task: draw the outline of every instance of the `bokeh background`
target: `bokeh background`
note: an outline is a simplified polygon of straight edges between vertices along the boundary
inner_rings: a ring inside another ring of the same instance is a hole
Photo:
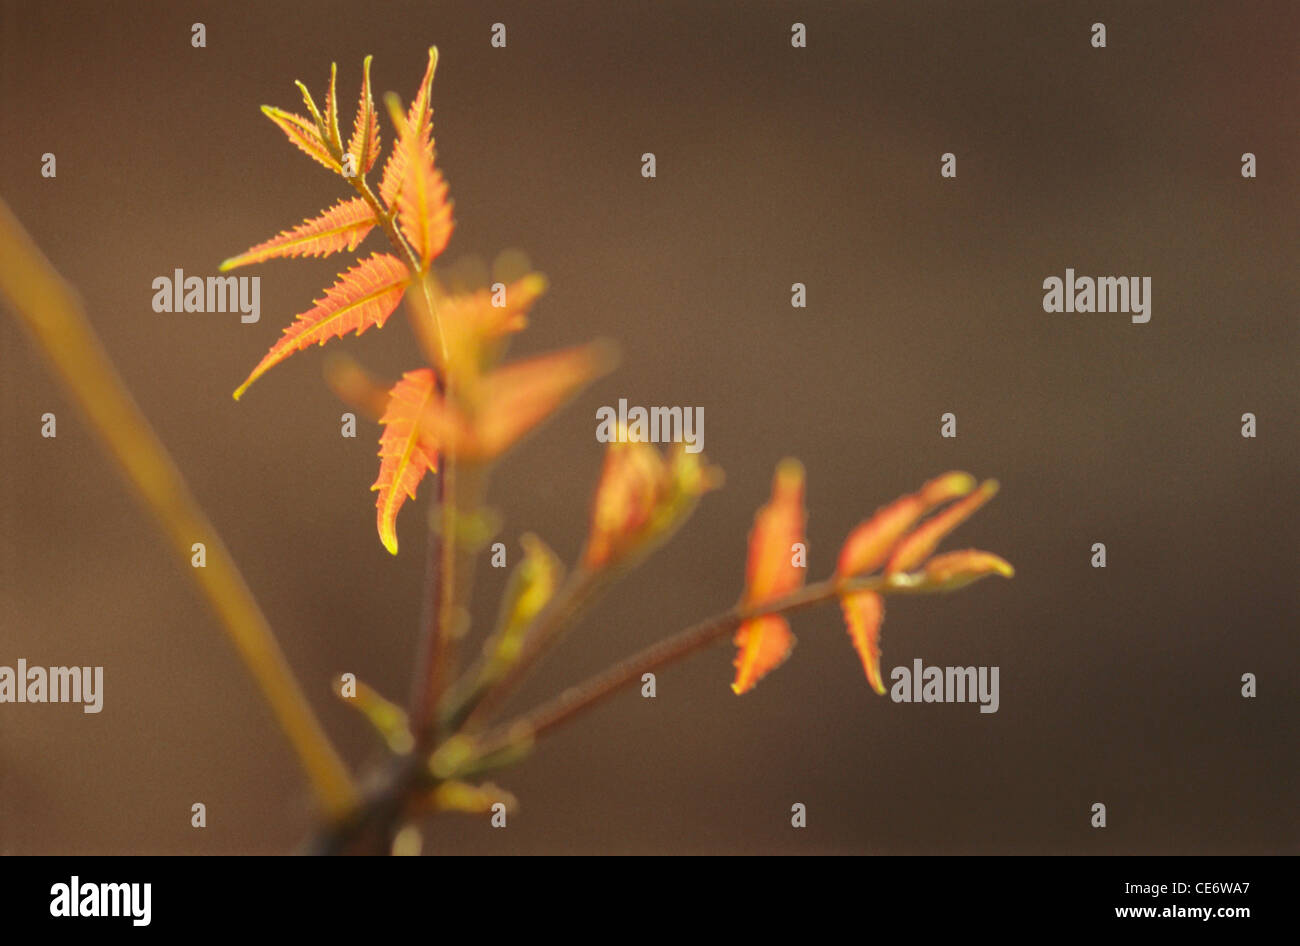
[[[452,816],[430,833],[426,849],[445,852],[1294,853],[1297,848],[1296,210],[1297,7],[1291,3],[494,3],[2,3],[0,7],[0,192],[84,299],[105,346],[245,570],[326,726],[358,769],[379,758],[369,728],[329,693],[331,675],[350,670],[391,696],[406,697],[420,603],[424,496],[400,516],[403,555],[390,558],[374,534],[375,426],[343,440],[318,349],[293,357],[235,403],[229,394],[290,320],[346,265],[340,258],[262,265],[262,322],[243,326],[236,315],[153,313],[151,280],[179,268],[194,276],[342,197],[340,183],[289,145],[257,106],[299,107],[295,77],[319,93],[335,60],[348,125],[363,56],[374,53],[374,88],[411,97],[431,43],[443,52],[434,91],[435,133],[459,222],[445,260],[522,248],[553,283],[515,352],[539,352],[602,335],[620,343],[623,364],[512,454],[492,485],[513,559],[520,532],[537,530],[568,560],[578,554],[601,455],[593,415],[600,404],[703,405],[706,453],[728,476],[674,543],[596,608],[511,705],[523,708],[659,637],[732,604],[741,589],[747,531],[780,456],[798,455],[808,468],[810,578],[830,572],[843,535],[878,505],[949,467],[1001,478],[1004,492],[949,543],[1001,552],[1019,573],[945,598],[892,602],[883,635],[884,665],[999,665],[1002,707],[895,704],[870,692],[833,606],[797,616],[794,657],[742,699],[730,693],[732,648],[722,645],[660,675],[656,701],[630,691],[545,742],[527,762],[495,779],[523,801],[507,830]],[[105,665],[105,709],[0,704],[0,851],[7,853],[290,852],[314,824],[302,773],[216,623],[14,321],[0,318],[0,663]],[[1041,281],[1065,271],[1153,277],[1153,318],[1043,313]],[[404,318],[339,345],[387,377],[417,364]],[[491,622],[506,572],[481,569],[476,630]],[[791,22],[807,23],[808,49],[790,48]],[[1240,178],[1243,151],[1258,155],[1259,179]],[[958,155],[958,179],[939,178],[944,151]],[[58,439],[38,435],[44,411],[58,414]],[[1092,543],[1107,543],[1109,567],[1089,567]],[[1258,674],[1258,699],[1240,697],[1242,673]],[[657,154],[658,179],[641,179],[642,152]],[[808,308],[790,308],[793,282],[808,284]],[[193,802],[207,804],[208,828],[189,827]],[[955,441],[938,436],[945,411],[959,418]],[[792,803],[808,806],[808,828],[790,828]],[[57,179],[39,176],[42,153],[57,154]],[[1089,46],[1094,21],[1108,26],[1107,49]],[[1258,415],[1257,440],[1238,432],[1245,411]],[[1109,808],[1104,831],[1088,825],[1095,801]],[[507,49],[489,47],[495,21],[507,24]],[[191,23],[206,24],[207,48],[190,47]]]

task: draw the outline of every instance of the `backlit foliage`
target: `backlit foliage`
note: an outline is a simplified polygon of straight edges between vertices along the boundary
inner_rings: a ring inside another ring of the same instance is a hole
[[[996,494],[998,484],[951,471],[887,505],[849,532],[832,577],[813,585],[806,583],[805,470],[796,459],[783,459],[776,468],[770,500],[758,510],[750,533],[743,594],[733,610],[652,647],[515,722],[485,731],[485,719],[574,619],[589,598],[661,545],[686,521],[704,494],[722,485],[722,471],[680,444],[666,451],[628,438],[625,428],[608,446],[590,509],[589,537],[571,569],[537,536],[526,534],[496,621],[478,660],[457,678],[456,642],[469,622],[455,596],[469,594],[462,557],[481,550],[494,527],[476,499],[453,498],[457,478],[466,474],[479,490],[491,464],[614,363],[609,345],[597,342],[503,364],[506,344],[525,327],[548,283],[533,272],[487,287],[466,288],[432,270],[455,230],[447,183],[437,165],[431,99],[438,51],[430,49],[426,72],[407,110],[390,94],[384,98],[394,135],[375,193],[366,179],[381,157],[381,128],[371,92],[368,57],[350,138],[341,140],[333,66],[323,112],[300,82],[306,116],[267,106],[263,110],[296,147],[351,186],[356,195],[224,262],[223,270],[280,258],[319,257],[356,250],[375,229],[391,244],[350,266],[311,308],[297,316],[234,393],[238,400],[265,372],[309,345],[383,326],[404,300],[423,363],[384,383],[345,356],[331,358],[326,372],[334,391],[381,427],[376,507],[379,538],[389,553],[398,554],[397,514],[427,478],[438,482],[438,559],[431,554],[432,597],[428,673],[406,712],[356,680],[345,697],[372,724],[393,756],[423,755],[410,784],[395,785],[404,802],[385,811],[482,811],[516,802],[494,785],[467,780],[509,763],[531,748],[534,737],[651,669],[730,634],[736,647],[733,692],[743,695],[788,658],[796,641],[786,613],[822,601],[838,600],[853,649],[873,690],[883,695],[880,638],[887,594],[953,591],[988,575],[1012,576],[1012,567],[997,555],[972,549],[935,556],[939,542]],[[349,830],[362,831],[377,815],[360,812]]]

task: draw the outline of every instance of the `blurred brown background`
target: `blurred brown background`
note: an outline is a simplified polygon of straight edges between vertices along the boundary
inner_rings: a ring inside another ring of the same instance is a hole
[[[391,559],[374,534],[375,426],[345,441],[315,348],[274,369],[237,405],[229,395],[288,323],[346,264],[342,258],[262,265],[262,322],[242,326],[237,315],[153,313],[151,280],[178,267],[195,276],[343,196],[339,182],[290,146],[257,106],[299,107],[295,77],[321,95],[333,59],[349,126],[363,55],[374,53],[374,88],[412,96],[430,43],[441,47],[434,130],[460,221],[445,260],[520,247],[553,282],[516,352],[535,352],[606,335],[622,344],[623,365],[514,453],[492,486],[514,559],[519,533],[535,529],[568,559],[578,553],[600,458],[593,413],[600,404],[703,405],[707,453],[729,477],[672,545],[598,607],[521,694],[520,709],[659,637],[733,603],[741,587],[747,530],[781,455],[800,456],[809,472],[810,578],[830,572],[844,534],[878,505],[949,467],[1001,478],[1003,494],[948,543],[1001,552],[1019,572],[950,597],[893,602],[883,634],[884,670],[912,663],[1000,666],[1002,707],[895,704],[870,692],[833,606],[797,617],[794,657],[743,699],[730,693],[732,649],[723,645],[659,675],[658,700],[627,693],[543,744],[529,761],[497,778],[523,801],[507,831],[449,817],[426,849],[461,852],[1296,852],[1296,325],[1297,8],[1293,3],[696,3],[52,4],[0,4],[2,195],[84,298],[107,349],[241,563],[331,734],[358,768],[377,758],[369,729],[328,693],[330,675],[348,669],[395,698],[407,694],[422,575],[421,502],[399,518],[403,555]],[[0,704],[0,852],[288,852],[312,826],[308,792],[295,760],[212,617],[7,312],[0,322],[0,663],[105,665],[105,709]],[[1043,313],[1041,281],[1071,266],[1080,274],[1151,275],[1153,318]],[[332,343],[391,377],[418,361],[404,318],[384,330]],[[479,630],[492,619],[505,572],[484,569],[476,600]],[[42,412],[58,413],[58,439],[39,437]],[[1107,543],[1109,568],[1089,567],[1091,543]],[[1239,177],[1243,151],[1258,155],[1258,180]],[[1241,699],[1241,673],[1258,674],[1259,698]],[[808,49],[789,47],[794,20],[808,24]],[[189,827],[192,802],[208,805],[208,829]],[[640,178],[642,152],[657,153],[658,179]],[[808,829],[790,828],[791,803],[808,805]],[[944,151],[958,155],[958,179],[939,178]],[[789,307],[794,281],[808,284],[808,309]],[[958,415],[958,439],[939,438],[944,411]],[[40,178],[42,152],[57,154],[58,179]],[[1089,46],[1091,22],[1107,24],[1108,48]],[[492,22],[507,24],[508,48],[489,47]],[[1108,828],[1088,826],[1095,801],[1108,805]],[[1245,411],[1258,415],[1258,439],[1238,434]],[[207,48],[190,47],[191,23],[206,24]]]

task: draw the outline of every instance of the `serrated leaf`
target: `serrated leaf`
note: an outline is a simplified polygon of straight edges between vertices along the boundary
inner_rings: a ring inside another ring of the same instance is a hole
[[[407,498],[415,498],[417,487],[427,472],[437,469],[437,452],[427,434],[422,436],[419,421],[436,395],[436,379],[431,369],[421,369],[406,373],[391,390],[387,409],[379,421],[384,427],[380,440],[380,469],[378,478],[371,488],[380,492],[376,502],[378,531],[385,548],[394,556],[399,551],[394,525],[397,514]]]
[[[355,158],[358,175],[364,175],[371,170],[378,156],[380,149],[380,128],[371,93],[370,72],[372,56],[367,56],[363,62],[363,80],[351,138],[348,145],[348,152]]]
[[[321,257],[343,250],[353,251],[377,223],[374,212],[362,197],[341,201],[317,217],[304,220],[302,224],[223,262],[219,268],[223,272],[241,266],[265,261],[272,258]]]
[[[321,137],[315,121],[271,106],[262,106],[262,110],[287,136],[289,140],[309,156],[330,170],[336,172],[341,172],[341,166],[330,153],[329,149]]]
[[[425,268],[445,248],[452,231],[451,205],[447,200],[447,184],[435,166],[435,155],[431,123],[420,125],[403,118],[394,96],[389,98],[390,115],[399,133],[393,154],[401,153],[405,155],[401,181],[392,195],[398,222],[404,235]]]
[[[884,602],[881,595],[872,591],[862,591],[843,595],[840,601],[848,633],[853,645],[861,660],[867,678],[874,691],[883,696],[885,689],[880,669],[880,656],[879,637],[884,615]]]
[[[428,62],[425,74],[404,121],[394,119],[395,130],[400,131],[402,123],[409,127],[418,140],[423,141],[431,138],[432,128],[431,87],[438,59],[437,47],[431,47],[428,52]],[[380,193],[385,203],[391,207],[405,179],[408,157],[406,149],[395,145],[385,164],[380,181]]]
[[[300,314],[233,395],[237,400],[250,385],[270,368],[313,343],[323,344],[330,338],[341,337],[352,329],[360,336],[371,324],[381,328],[400,301],[410,280],[410,274],[405,264],[392,255],[376,253],[346,272],[307,313]]]
[[[737,631],[732,641],[738,649],[734,662],[736,674],[732,687],[733,692],[739,695],[749,691],[762,677],[782,664],[789,656],[796,642],[787,620],[780,615],[766,615],[744,622]]]
[[[787,458],[778,465],[769,502],[758,510],[750,535],[746,571],[746,585],[741,605],[754,606],[785,596],[803,585],[806,569],[794,564],[794,544],[803,542],[806,513],[804,507],[804,469],[797,460]],[[731,689],[741,695],[752,688],[756,682],[786,659],[795,642],[787,621],[780,615],[770,614],[746,621],[738,629],[734,641],[739,650],[734,663],[737,673]]]

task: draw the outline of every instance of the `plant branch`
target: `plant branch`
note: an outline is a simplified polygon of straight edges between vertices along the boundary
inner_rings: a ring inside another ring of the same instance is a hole
[[[420,270],[419,262],[412,249],[395,225],[394,214],[388,211],[371,189],[364,175],[359,174],[350,178],[346,178],[369,205],[389,241],[402,257],[413,274],[418,274]]]
[[[522,650],[516,661],[503,676],[489,680],[484,680],[474,687],[460,705],[451,709],[449,725],[454,731],[473,729],[482,725],[495,709],[499,707],[518,686],[546,652],[573,622],[582,610],[610,580],[608,570],[590,570],[578,567],[526,631]]]
[[[449,674],[446,666],[451,654],[451,623],[456,603],[456,471],[454,459],[444,453],[437,496],[439,524],[430,521],[425,584],[425,611],[422,620],[420,655],[417,660],[412,694],[411,719],[415,732],[417,751],[427,750],[435,736],[436,709]]]
[[[4,202],[0,200],[0,291],[6,296],[123,473],[168,536],[174,553],[185,559],[191,555],[193,542],[205,544],[207,566],[188,570],[220,620],[294,748],[324,808],[335,818],[350,810],[358,799],[351,777],[326,736],[287,663],[266,620],[228,550],[191,493],[178,468],[131,397],[98,340],[77,298],[30,238]]]
[[[895,593],[917,593],[927,590],[907,574],[844,580],[833,578],[810,585],[779,599],[745,608],[738,605],[728,611],[700,622],[650,646],[564,692],[533,710],[498,726],[484,737],[477,748],[479,756],[497,752],[521,741],[531,741],[596,705],[647,673],[673,663],[714,643],[734,631],[746,620],[769,614],[786,614],[807,608],[848,592],[870,590]]]

